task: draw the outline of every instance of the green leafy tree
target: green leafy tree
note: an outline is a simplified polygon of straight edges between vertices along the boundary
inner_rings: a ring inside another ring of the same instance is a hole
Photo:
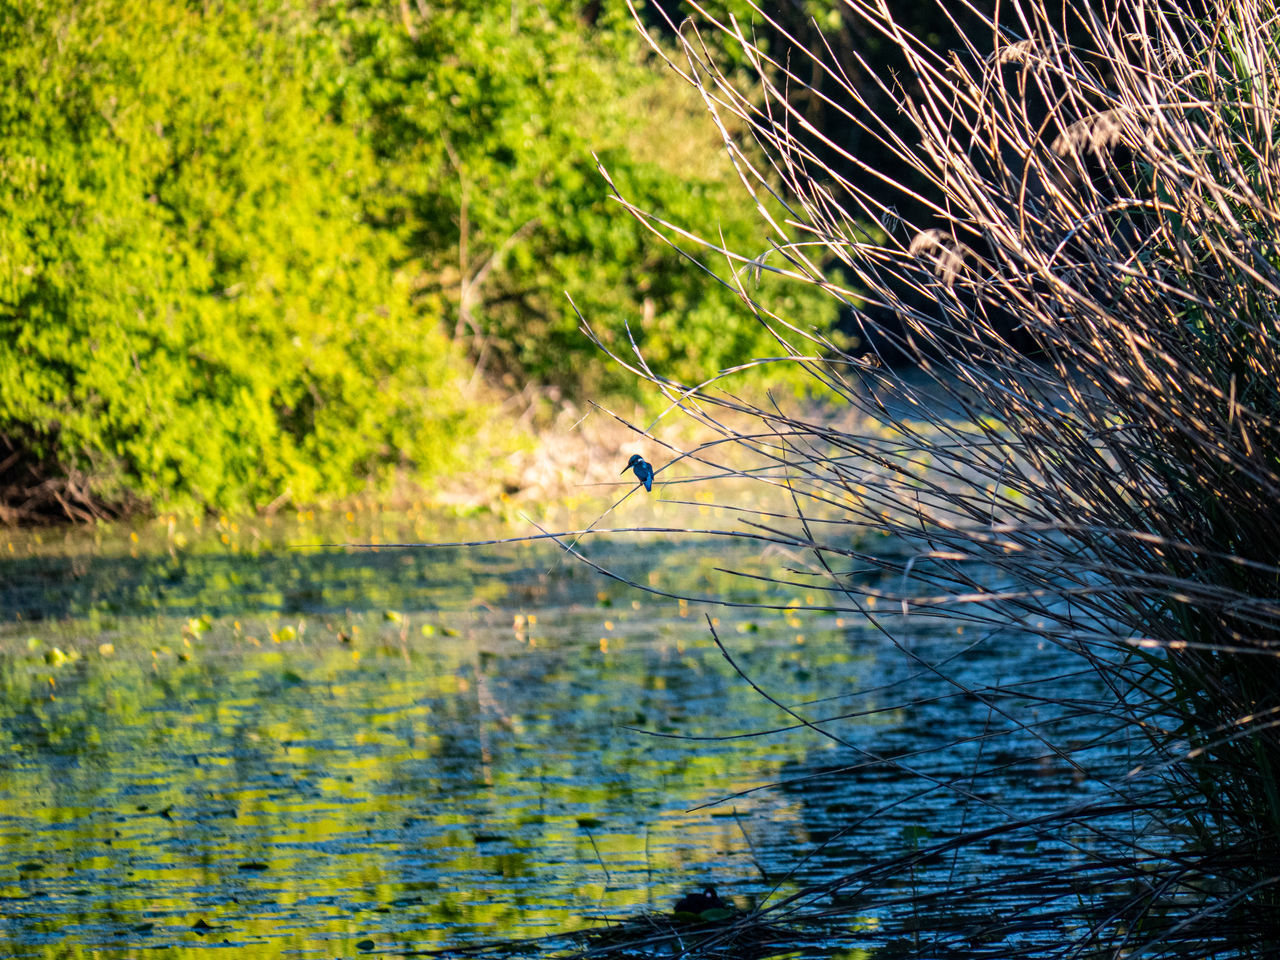
[[[0,430],[8,444],[10,482],[24,466],[34,482],[48,463],[98,477],[97,494],[227,505],[347,493],[403,464],[424,475],[443,467],[468,422],[438,318],[412,307],[408,280],[389,268],[402,258],[395,235],[369,222],[367,191],[378,181],[377,160],[357,130],[325,117],[314,80],[343,70],[317,38],[306,3],[225,3],[203,13],[174,2],[9,0],[0,4],[0,276]]]
[[[762,224],[704,119],[695,93],[654,62],[623,5],[455,2],[444,6],[232,0],[195,9],[174,0],[0,0],[0,343],[0,502],[31,499],[200,504],[227,507],[343,496],[402,470],[425,480],[457,467],[476,425],[475,387],[486,379],[514,392],[533,382],[585,396],[637,392],[637,379],[609,362],[581,331],[567,291],[608,344],[626,354],[628,331],[660,373],[689,382],[779,349],[763,325],[737,308],[737,298],[652,235],[614,201],[596,158],[625,193],[673,224],[714,224],[728,248],[768,249]],[[767,281],[758,291],[781,313],[825,329],[835,311],[806,287],[773,291]],[[711,257],[706,266],[731,281],[734,268]]]
[[[336,114],[369,126],[388,181],[387,221],[397,223],[419,263],[419,298],[446,316],[482,371],[515,390],[529,382],[558,385],[578,394],[635,392],[637,379],[604,360],[582,332],[567,292],[604,341],[628,355],[627,328],[661,374],[694,382],[730,365],[780,352],[770,333],[741,309],[736,292],[718,285],[623,211],[597,168],[597,157],[623,192],[671,224],[718,228],[730,246],[769,249],[761,219],[741,189],[694,91],[652,57],[622,3],[603,5],[588,23],[582,6],[518,1],[500,5],[463,0],[431,8],[428,16],[398,17],[384,7],[331,6],[351,67],[329,86]],[[776,308],[825,329],[834,319],[833,306],[810,290],[778,290]],[[730,266],[711,257],[707,266],[731,280]]]

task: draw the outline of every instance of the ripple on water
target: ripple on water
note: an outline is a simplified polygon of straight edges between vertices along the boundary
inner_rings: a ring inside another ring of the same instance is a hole
[[[14,957],[124,957],[162,946],[178,957],[226,942],[265,957],[358,952],[358,945],[412,949],[564,931],[601,916],[668,907],[675,893],[711,882],[742,905],[793,885],[826,882],[921,841],[996,820],[1009,808],[1044,810],[1090,795],[1092,785],[1063,764],[1038,762],[1041,746],[1017,731],[999,739],[1004,774],[985,778],[973,795],[936,785],[962,783],[995,756],[990,734],[1002,721],[993,704],[957,695],[861,621],[799,611],[707,610],[738,665],[784,704],[839,697],[803,708],[809,717],[832,717],[829,740],[803,730],[740,738],[795,723],[742,680],[712,643],[703,611],[565,569],[548,550],[297,553],[261,549],[253,554],[89,558],[70,581],[55,557],[8,563],[0,646],[0,846],[0,929]],[[715,544],[713,565],[697,542],[677,550],[651,548],[640,569],[633,553],[603,544],[596,555],[673,590],[790,601],[725,579],[714,566],[750,569],[759,553]],[[1046,653],[1011,635],[977,647],[948,672],[973,685],[1055,673]],[[975,874],[1014,869],[1029,856],[1078,855],[1079,847],[1050,839],[992,844],[962,866]],[[968,641],[924,620],[911,635],[914,658],[946,660]],[[46,614],[35,624],[21,613],[37,606]],[[1061,690],[1079,692],[1085,680],[1065,679]]]

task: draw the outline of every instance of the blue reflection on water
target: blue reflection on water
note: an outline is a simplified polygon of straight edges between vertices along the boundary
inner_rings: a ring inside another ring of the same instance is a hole
[[[918,843],[1105,793],[1082,769],[1123,765],[1116,746],[1095,746],[1084,721],[1050,717],[1054,742],[1083,744],[1074,758],[1049,756],[1035,733],[1010,725],[1003,709],[1025,695],[1020,678],[1043,678],[1035,696],[1090,697],[1090,679],[1058,673],[1055,653],[1016,633],[966,638],[941,621],[885,621],[910,642],[910,657],[862,620],[804,611],[803,591],[754,589],[751,599],[798,604],[792,611],[708,610],[736,663],[775,698],[825,722],[826,740],[810,730],[726,739],[795,724],[793,718],[753,690],[717,652],[702,612],[555,565],[551,551],[498,549],[446,555],[435,552],[258,551],[254,554],[93,558],[68,579],[57,557],[7,563],[0,667],[6,687],[0,759],[2,933],[13,956],[132,956],[139,948],[198,949],[225,942],[262,956],[350,954],[358,943],[412,949],[560,932],[638,909],[665,909],[677,891],[711,882],[743,906],[837,879]],[[993,843],[900,880],[913,888],[1019,869],[1028,858],[1087,856],[1098,841],[1056,834]],[[715,565],[749,569],[759,554],[698,543],[648,549],[640,576],[656,587],[711,594],[728,590]],[[627,545],[599,548],[601,562],[626,570]],[[945,678],[925,667],[946,662]]]

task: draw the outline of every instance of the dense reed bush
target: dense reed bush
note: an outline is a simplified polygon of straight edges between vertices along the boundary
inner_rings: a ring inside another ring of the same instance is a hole
[[[922,779],[924,789],[984,811],[984,824],[800,898],[857,890],[861,902],[895,902],[884,882],[947,854],[947,896],[913,906],[918,956],[966,944],[1000,955],[1275,956],[1280,947],[1280,591],[1280,154],[1280,21],[1270,0],[1206,0],[1200,10],[1160,0],[1125,0],[1052,12],[1042,1],[1002,6],[957,50],[938,50],[898,26],[882,3],[846,0],[847,13],[898,49],[908,72],[881,78],[873,96],[839,70],[836,56],[757,46],[752,28],[706,15],[683,27],[684,58],[670,64],[703,94],[748,189],[763,195],[778,177],[793,200],[768,252],[728,249],[708,231],[706,249],[739,264],[738,293],[790,358],[841,400],[829,417],[743,402],[724,381],[683,385],[654,375],[634,353],[617,356],[719,436],[659,472],[659,484],[693,463],[777,489],[787,509],[743,511],[743,535],[789,544],[810,558],[778,579],[824,591],[829,610],[873,619],[912,658],[912,626],[932,618],[977,629],[955,658],[991,643],[1041,645],[1056,652],[1051,669],[1013,681],[977,682],[946,659],[919,663],[940,688],[989,706],[992,742],[1022,743],[1033,757],[1064,764],[1092,786],[1079,802],[1050,811],[1009,809],[980,795],[995,762],[975,759],[965,776],[929,772],[967,744],[958,738],[934,757],[872,758]],[[869,349],[856,357],[807,332],[802,318],[769,313],[751,295],[761,270],[820,287],[849,308]],[[1063,845],[1039,870],[969,875],[957,867],[994,836],[1022,831]],[[896,158],[887,168],[868,168],[835,127],[810,124],[797,91],[809,92]],[[734,81],[715,51],[726,44],[757,67],[754,88]],[[793,718],[831,737],[829,723],[797,708]],[[1067,693],[1062,678],[1085,675],[1091,693]],[[913,360],[905,369],[879,362],[889,352]],[[915,134],[901,135],[898,112],[910,118]],[[632,213],[663,229],[636,203]]]

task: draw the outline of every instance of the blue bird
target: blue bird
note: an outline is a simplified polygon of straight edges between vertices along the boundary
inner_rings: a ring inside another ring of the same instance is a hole
[[[639,481],[643,483],[646,491],[651,491],[654,474],[653,467],[638,454],[633,454],[630,458],[626,467],[621,471],[624,475],[628,469],[633,470]]]

